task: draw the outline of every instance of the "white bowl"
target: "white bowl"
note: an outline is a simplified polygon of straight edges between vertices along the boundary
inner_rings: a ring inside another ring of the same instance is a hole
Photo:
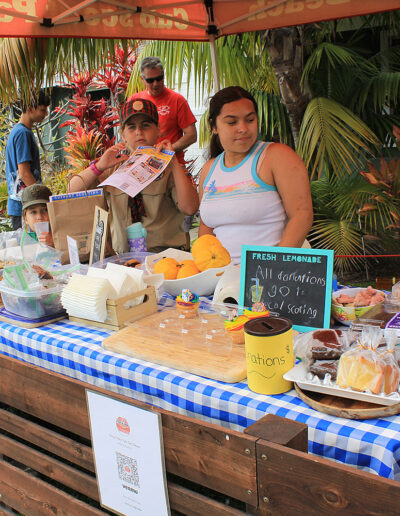
[[[188,289],[200,296],[208,296],[213,294],[216,286],[223,273],[229,267],[229,263],[227,266],[208,269],[195,275],[185,278],[173,280],[165,280],[163,285],[166,292],[174,296],[180,295],[183,289]],[[145,266],[148,273],[153,274],[155,263],[164,257],[170,257],[175,259],[179,262],[186,259],[193,260],[193,257],[191,253],[171,248],[170,248],[162,252],[148,256],[145,258]]]
[[[342,293],[350,296],[355,297],[361,290],[365,290],[365,288],[357,287],[352,288],[344,288],[332,293],[332,299],[331,312],[334,319],[339,322],[345,325],[350,326],[352,322],[364,314],[376,305],[363,306],[359,307],[349,307],[337,305],[335,301]],[[378,291],[385,295],[383,291]]]

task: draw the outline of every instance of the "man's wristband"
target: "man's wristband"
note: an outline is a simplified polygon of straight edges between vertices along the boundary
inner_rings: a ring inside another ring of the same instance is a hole
[[[89,167],[96,176],[101,176],[99,175],[103,174],[103,171],[101,171],[97,168],[96,164],[98,160],[93,160],[89,165]]]

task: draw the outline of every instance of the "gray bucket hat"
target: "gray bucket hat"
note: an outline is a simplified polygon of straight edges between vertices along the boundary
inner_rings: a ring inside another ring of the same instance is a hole
[[[39,204],[46,204],[52,194],[51,190],[45,185],[36,183],[27,187],[22,190],[21,198],[22,204],[22,209],[24,210],[31,206]]]

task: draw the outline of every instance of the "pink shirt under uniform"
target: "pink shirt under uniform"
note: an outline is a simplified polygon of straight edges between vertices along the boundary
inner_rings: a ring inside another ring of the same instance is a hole
[[[214,230],[215,235],[229,252],[234,263],[240,263],[241,245],[277,246],[280,240],[287,222],[287,216],[280,196],[275,186],[270,185],[261,180],[257,173],[257,162],[261,154],[268,144],[263,142],[257,142],[246,157],[236,167],[225,167],[224,162],[225,153],[220,154],[215,160],[203,185],[203,195],[200,207],[200,215],[203,222]]]
[[[149,100],[154,103],[157,107],[159,118],[159,122],[161,133],[158,142],[164,139],[168,139],[174,144],[183,134],[183,129],[196,122],[196,119],[191,110],[186,99],[178,93],[165,87],[163,93],[157,96],[150,95],[146,89],[133,95],[134,98],[140,98]],[[181,151],[175,154],[181,164],[185,165],[184,156],[184,152]]]

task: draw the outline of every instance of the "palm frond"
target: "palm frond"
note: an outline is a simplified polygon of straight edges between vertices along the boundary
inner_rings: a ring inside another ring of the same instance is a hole
[[[51,87],[56,77],[61,77],[64,72],[71,74],[73,70],[90,69],[97,69],[104,65],[106,61],[113,58],[116,43],[126,47],[129,42],[111,39],[67,38],[2,38],[0,42],[0,103],[9,104],[21,98],[29,102],[32,94],[36,93],[44,86]]]
[[[159,56],[164,65],[167,87],[181,88],[184,70],[186,72],[189,89],[189,82],[193,81],[195,90],[195,101],[198,106],[203,98],[209,96],[215,89],[214,79],[211,72],[212,66],[210,44],[202,42],[168,41],[149,41],[144,43],[140,56],[134,69],[127,90],[127,96],[144,88],[140,78],[139,68],[142,59],[149,56]],[[270,64],[268,52],[264,52],[264,44],[259,33],[252,33],[239,36],[230,36],[217,40],[216,45],[217,57],[221,87],[233,85],[239,85],[247,89],[258,89],[271,93],[278,93],[278,88],[273,70]]]
[[[300,131],[297,152],[310,170],[311,177],[320,176],[325,164],[329,163],[331,168],[339,175],[342,171],[350,173],[355,169],[360,169],[363,164],[363,153],[372,154],[371,147],[378,142],[376,137],[363,121],[347,108],[330,99],[324,98],[316,98],[311,100],[306,109]]]
[[[365,109],[366,104],[371,102],[375,111],[378,112],[390,106],[392,109],[396,108],[399,103],[400,87],[400,72],[390,72],[377,70],[376,73],[361,86],[358,97],[357,107],[358,113]]]
[[[304,67],[301,85],[304,86],[305,82],[310,80],[310,76],[319,70],[323,62],[325,62],[333,68],[340,67],[347,67],[356,66],[359,62],[359,55],[353,50],[340,45],[328,42],[323,42],[315,48],[309,57]]]

